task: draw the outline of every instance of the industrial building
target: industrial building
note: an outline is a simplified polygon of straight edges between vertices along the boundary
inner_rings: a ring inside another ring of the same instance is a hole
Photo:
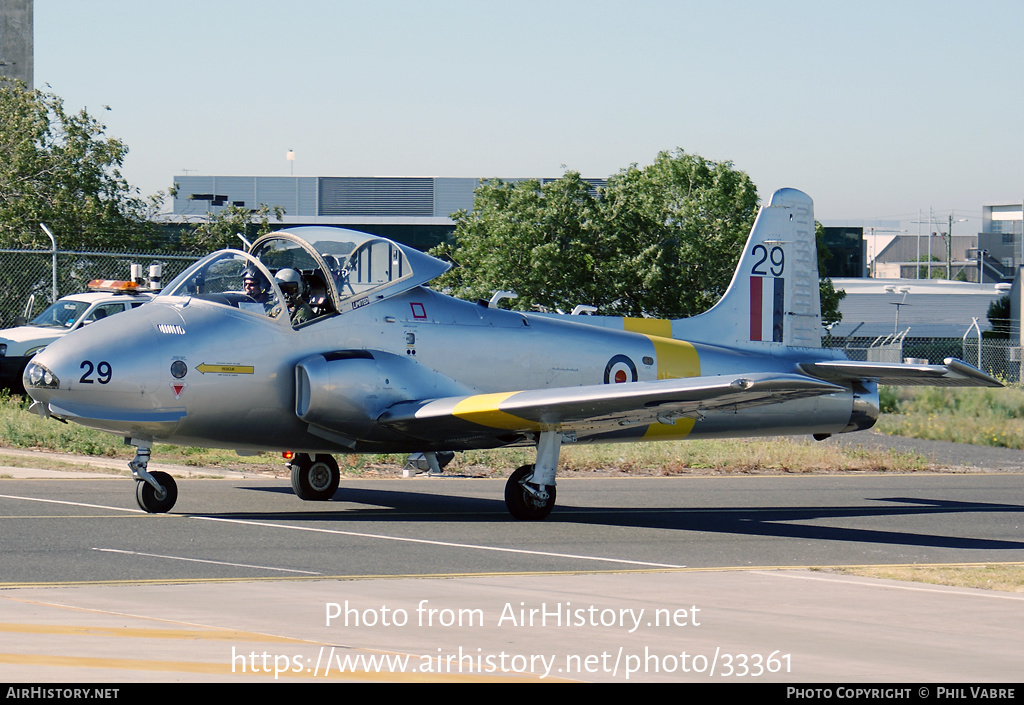
[[[474,192],[483,180],[478,178],[422,177],[358,177],[192,176],[175,176],[175,194],[171,219],[181,223],[206,218],[209,214],[231,205],[255,210],[263,205],[281,208],[284,213],[282,221],[272,226],[323,225],[347,227],[392,239],[422,249],[427,249],[445,240],[456,229],[451,214],[459,210],[472,211],[474,203]],[[586,179],[595,188],[605,185],[605,179]],[[501,180],[513,182],[521,179],[510,178]],[[541,183],[553,180],[542,178]]]
[[[871,264],[870,275],[881,278],[925,279],[934,277],[986,283],[1013,282],[1020,264],[1024,264],[1022,232],[1022,205],[1018,203],[1000,203],[982,205],[982,231],[975,234],[949,234],[956,222],[951,218],[945,228],[928,227],[925,232],[917,234],[901,233],[887,237],[888,241]],[[866,242],[874,236],[869,228],[863,234]]]
[[[902,333],[918,338],[963,338],[975,321],[981,331],[991,330],[987,314],[990,305],[1010,292],[1011,284],[982,284],[944,280],[910,279],[838,278],[832,280],[835,289],[845,291],[847,295],[839,306],[844,319],[832,328],[831,335],[839,337],[857,337],[872,338]]]
[[[0,79],[9,79],[20,80],[29,88],[34,87],[34,70],[33,59],[34,55],[33,36],[34,0],[0,0]]]

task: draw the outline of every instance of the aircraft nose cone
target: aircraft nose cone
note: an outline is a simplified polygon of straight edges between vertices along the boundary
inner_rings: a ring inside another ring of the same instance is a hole
[[[153,353],[155,336],[153,325],[146,319],[145,306],[93,324],[53,342],[29,361],[23,375],[23,383],[28,394],[36,401],[50,403],[57,401],[73,400],[78,404],[135,406],[151,389],[155,375]]]
[[[26,367],[23,380],[27,392],[35,402],[32,409],[41,415],[69,421],[125,436],[153,438],[175,427],[185,415],[164,379],[169,376],[170,356],[158,344],[160,326],[169,326],[168,321],[179,321],[173,308],[152,303],[101,321],[57,340],[35,356]]]

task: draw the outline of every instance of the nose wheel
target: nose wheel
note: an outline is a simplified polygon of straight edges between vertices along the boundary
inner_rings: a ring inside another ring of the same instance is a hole
[[[333,456],[325,454],[318,454],[311,458],[308,454],[300,453],[288,464],[291,472],[291,481],[293,490],[299,498],[308,501],[325,501],[330,499],[338,489],[340,482],[340,472],[339,467]]]
[[[149,474],[162,487],[159,491],[146,481],[141,479],[137,484],[136,491],[136,498],[140,507],[148,513],[167,513],[174,505],[177,498],[177,490],[175,481],[169,474],[159,471],[155,471]]]
[[[129,464],[133,477],[137,480],[136,493],[136,498],[140,508],[149,513],[167,513],[174,505],[177,498],[177,488],[174,479],[167,473],[160,471],[149,472],[147,468],[151,453],[150,444],[132,439],[136,449],[136,455]]]

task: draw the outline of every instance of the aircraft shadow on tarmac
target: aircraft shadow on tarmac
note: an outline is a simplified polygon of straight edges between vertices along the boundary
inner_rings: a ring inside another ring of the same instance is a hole
[[[863,519],[946,514],[952,516],[979,513],[1024,513],[1024,506],[1013,504],[951,501],[921,497],[870,498],[864,506],[766,507],[648,507],[644,508],[556,506],[548,518],[532,525],[541,527],[554,523],[589,524],[614,527],[724,533],[818,540],[980,550],[1024,550],[1024,541],[1015,541],[864,528],[825,526],[800,523],[838,518]],[[212,516],[266,520],[357,522],[485,522],[504,521],[521,523],[509,517],[503,501],[499,499],[464,497],[437,493],[355,488],[343,488],[330,502],[302,504],[305,511],[219,513]],[[245,488],[253,491],[291,494],[290,488]],[[897,502],[899,506],[873,504],[875,502]],[[331,507],[341,503],[348,506],[339,510]],[[351,508],[353,504],[371,505],[365,508]]]

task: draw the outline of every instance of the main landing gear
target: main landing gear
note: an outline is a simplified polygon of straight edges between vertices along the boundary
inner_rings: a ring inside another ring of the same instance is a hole
[[[556,496],[555,477],[563,434],[556,431],[545,431],[540,434],[537,445],[537,463],[523,466],[514,471],[507,481],[504,494],[507,509],[514,518],[521,520],[540,520],[546,518],[555,506]],[[292,487],[298,498],[309,501],[325,501],[331,499],[338,489],[340,481],[339,467],[333,456],[326,454],[317,454],[312,457],[305,453],[296,453],[287,464],[291,474]],[[407,470],[415,463],[419,463],[433,475],[440,475],[442,468],[450,461],[452,453],[414,453],[407,465]]]
[[[333,456],[326,454],[316,454],[312,459],[307,453],[297,453],[287,465],[291,473],[291,482],[294,493],[301,499],[309,501],[325,501],[330,499],[338,489],[340,482],[340,471],[337,463]]]
[[[128,464],[133,476],[137,481],[136,492],[136,498],[140,508],[149,513],[167,513],[174,505],[177,498],[177,492],[176,483],[170,475],[161,471],[148,472],[147,468],[151,453],[151,445],[131,439],[131,444],[136,445],[136,454],[134,459]]]
[[[547,517],[554,507],[556,494],[554,485],[547,486],[534,483],[535,471],[535,465],[529,464],[520,467],[509,477],[505,489],[505,501],[508,510],[513,517],[520,520],[538,520]]]
[[[533,465],[525,465],[515,470],[506,483],[505,494],[506,507],[513,517],[520,520],[538,520],[546,518],[554,508],[556,496],[555,477],[562,438],[562,433],[554,431],[543,431],[540,436],[537,447],[537,462]]]

